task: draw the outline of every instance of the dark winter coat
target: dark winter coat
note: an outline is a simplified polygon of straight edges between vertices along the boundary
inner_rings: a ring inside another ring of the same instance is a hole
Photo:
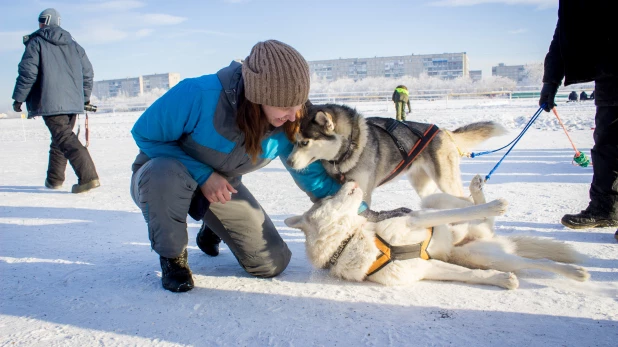
[[[564,86],[577,83],[604,80],[614,80],[618,78],[617,63],[616,59],[612,52],[618,43],[618,31],[615,26],[616,1],[610,0],[560,0],[559,5],[557,26],[548,52],[545,58],[543,82],[560,84],[564,77]]]
[[[25,51],[18,67],[18,75],[12,99],[19,102],[26,102],[28,111],[28,117],[83,113],[84,103],[89,102],[93,83],[93,68],[84,50],[72,37],[70,33],[58,26],[51,25],[44,27],[30,35],[24,37]]]

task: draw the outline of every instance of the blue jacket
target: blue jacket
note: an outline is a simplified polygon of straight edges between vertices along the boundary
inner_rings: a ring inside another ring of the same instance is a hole
[[[276,128],[265,136],[262,142],[263,153],[256,163],[252,163],[244,148],[245,136],[236,126],[236,113],[239,96],[244,90],[240,63],[234,62],[229,66],[215,74],[183,80],[153,103],[136,122],[132,130],[133,137],[141,151],[151,158],[162,157],[176,158],[186,166],[189,172],[201,187],[214,171],[234,182],[244,174],[260,169],[278,156],[293,177],[298,186],[314,200],[333,194],[339,190],[340,184],[328,176],[321,163],[316,162],[300,172],[287,167],[286,160],[293,148],[293,144],[288,140],[281,128]]]
[[[19,102],[26,102],[29,117],[84,113],[84,102],[89,102],[93,83],[93,71],[92,66],[83,48],[71,37],[70,33],[58,26],[50,25],[42,28],[24,38],[25,51],[18,67],[18,75],[12,98]]]

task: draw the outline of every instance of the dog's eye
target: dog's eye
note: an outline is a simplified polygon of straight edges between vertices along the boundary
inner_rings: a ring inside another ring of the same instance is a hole
[[[301,141],[298,143],[300,147],[303,147],[308,145],[308,141],[306,140],[302,140],[304,141]]]

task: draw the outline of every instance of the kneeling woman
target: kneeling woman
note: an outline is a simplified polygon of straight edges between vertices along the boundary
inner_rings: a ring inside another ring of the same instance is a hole
[[[147,224],[152,249],[159,253],[162,272],[162,284],[165,289],[175,292],[191,291],[194,284],[187,260],[187,215],[206,223],[198,235],[198,246],[208,253],[217,253],[215,237],[223,239],[244,269],[256,277],[274,277],[286,269],[291,257],[291,252],[260,205],[241,181],[242,175],[257,170],[279,156],[284,164],[293,147],[292,142],[309,93],[310,81],[308,63],[295,49],[279,41],[270,40],[256,43],[243,64],[236,62],[214,74],[183,80],[152,104],[135,123],[132,133],[140,151],[132,167],[131,195],[142,211]],[[341,186],[327,175],[320,163],[316,162],[301,172],[288,168],[298,186],[312,198],[321,198],[336,192]]]

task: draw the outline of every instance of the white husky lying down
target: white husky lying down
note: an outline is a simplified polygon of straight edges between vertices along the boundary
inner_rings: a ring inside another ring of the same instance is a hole
[[[352,281],[362,281],[366,279],[386,285],[408,284],[423,279],[453,281],[494,285],[508,289],[515,289],[519,285],[517,277],[511,272],[523,269],[539,269],[554,272],[579,281],[587,281],[590,276],[584,268],[564,263],[576,263],[581,257],[570,245],[556,241],[524,236],[494,237],[492,217],[504,214],[508,203],[501,199],[486,203],[482,188],[483,180],[477,175],[470,184],[473,202],[446,194],[436,194],[423,199],[423,207],[428,209],[413,212],[406,216],[393,218],[372,224],[356,213],[364,194],[353,181],[346,183],[336,195],[319,201],[303,215],[286,218],[285,223],[290,227],[301,229],[306,235],[307,254],[314,266],[329,269],[333,275]]]

